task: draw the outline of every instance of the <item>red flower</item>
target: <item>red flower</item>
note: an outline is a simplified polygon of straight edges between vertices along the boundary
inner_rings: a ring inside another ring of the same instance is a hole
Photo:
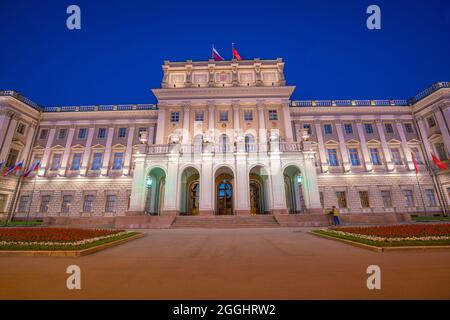
[[[416,237],[439,236],[450,236],[450,224],[409,224],[407,225],[379,226],[369,227],[344,227],[336,228],[335,230],[351,233],[365,235],[385,237],[389,238],[392,237]]]
[[[0,241],[42,242],[73,242],[104,236],[115,234],[124,231],[122,230],[92,229],[68,228],[31,228],[0,228]]]

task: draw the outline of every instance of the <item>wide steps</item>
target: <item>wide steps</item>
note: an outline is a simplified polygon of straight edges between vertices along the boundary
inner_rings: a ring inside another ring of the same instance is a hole
[[[209,217],[201,216],[177,216],[171,228],[267,228],[280,227],[273,215],[256,215],[254,216],[207,216]]]

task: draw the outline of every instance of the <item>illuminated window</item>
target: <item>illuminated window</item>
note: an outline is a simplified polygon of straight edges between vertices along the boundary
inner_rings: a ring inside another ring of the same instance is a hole
[[[369,194],[368,191],[359,191],[360,202],[363,209],[364,208],[370,208],[369,198]]]

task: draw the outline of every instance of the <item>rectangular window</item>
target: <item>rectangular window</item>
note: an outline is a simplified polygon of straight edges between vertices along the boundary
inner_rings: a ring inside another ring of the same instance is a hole
[[[306,129],[307,129],[308,134],[311,135],[312,133],[311,125],[309,124],[303,124],[303,128]]]
[[[440,143],[442,142],[438,143],[435,143],[434,145],[438,156],[441,161],[444,161],[448,159],[448,157],[446,149],[444,143]]]
[[[427,121],[428,127],[431,128],[435,127],[436,126],[436,122],[434,116],[431,116],[426,119]]]
[[[83,140],[87,138],[87,128],[80,128],[78,132],[78,139]]]
[[[219,121],[223,122],[227,122],[228,120],[228,111],[221,111],[219,114]]]
[[[387,134],[391,134],[394,133],[393,125],[390,123],[385,123],[385,130]]]
[[[199,111],[195,112],[195,121],[199,121],[203,122],[204,120],[204,112],[202,111]]]
[[[247,121],[253,121],[253,112],[250,110],[245,110],[244,113],[244,120]]]
[[[54,171],[59,170],[61,164],[61,160],[62,154],[58,153],[56,154],[54,154],[53,157],[51,165],[50,170]]]
[[[338,207],[341,208],[347,208],[347,204],[346,193],[345,191],[337,191],[336,194],[338,202]]]
[[[171,122],[175,123],[179,122],[180,118],[180,113],[178,112],[171,112]]]
[[[409,133],[414,133],[413,127],[412,123],[404,123],[404,127],[406,132]]]
[[[24,213],[28,212],[29,208],[30,196],[26,195],[24,195],[20,197],[20,199],[18,207],[18,212],[20,213]]]
[[[116,195],[107,195],[105,208],[105,212],[106,212],[110,213],[115,212],[116,200]]]
[[[425,192],[426,197],[427,201],[427,205],[431,207],[436,207],[437,205],[434,190],[432,189],[426,189]]]
[[[126,137],[127,129],[127,128],[122,127],[118,129],[118,138],[124,138]]]
[[[319,192],[320,201],[322,209],[323,207],[324,209],[324,196],[323,192]]]
[[[83,208],[83,212],[92,212],[93,208],[94,196],[92,195],[85,195],[84,199]]]
[[[395,165],[401,165],[402,163],[401,157],[400,154],[400,150],[397,148],[390,148],[390,152],[391,152],[392,159]]]
[[[369,192],[367,191],[359,191],[360,202],[363,209],[364,208],[370,208],[369,196]]]
[[[47,139],[48,135],[48,129],[41,129],[39,137],[39,139]]]
[[[331,135],[333,132],[332,125],[330,124],[324,124],[324,133],[328,135]]]
[[[349,151],[350,161],[353,167],[354,166],[360,166],[360,162],[358,149],[356,148],[350,148]]]
[[[345,125],[344,123],[344,128],[345,134],[353,134],[353,128],[351,123],[346,123]]]
[[[91,168],[91,170],[95,171],[100,170],[101,170],[102,160],[103,153],[96,153],[98,152],[94,153]]]
[[[98,139],[102,139],[106,138],[106,128],[99,128],[98,131],[97,137]]]
[[[82,155],[81,153],[77,153],[73,155],[72,163],[71,168],[71,170],[76,171],[80,170],[81,164]]]
[[[20,122],[17,127],[16,132],[22,135],[25,133],[26,126],[25,124]]]
[[[384,208],[392,208],[392,201],[391,192],[388,190],[383,190],[381,191],[381,195],[383,202]]]
[[[369,148],[372,162],[373,165],[382,165],[379,153],[378,148]]]
[[[69,213],[73,197],[72,195],[64,195],[62,201],[61,209],[61,213]]]
[[[4,194],[0,194],[0,212],[6,212],[6,207],[7,203],[8,195]]]
[[[268,116],[270,121],[274,121],[278,120],[278,115],[277,110],[268,110]]]
[[[407,207],[414,207],[414,200],[413,191],[411,190],[403,190],[404,197],[405,199],[405,203]]]
[[[339,163],[337,154],[337,150],[335,149],[328,149],[328,153],[329,161],[330,166],[339,166]]]
[[[418,164],[423,164],[423,163],[420,152],[418,148],[411,148],[411,151],[414,155],[416,159]]]
[[[117,152],[114,154],[113,169],[114,170],[120,170],[122,169],[123,159],[123,152]]]
[[[50,195],[45,195],[41,197],[41,201],[40,208],[39,212],[42,213],[48,213],[50,201]]]
[[[61,128],[60,130],[59,128],[58,136],[58,140],[62,140],[66,138],[67,134],[67,129],[65,128]]]
[[[5,165],[9,168],[15,165],[17,161],[19,153],[19,150],[14,149],[10,149],[10,150],[7,157]]]
[[[365,133],[368,134],[373,134],[374,130],[373,132],[373,127],[371,123],[365,123],[364,125],[365,129]]]

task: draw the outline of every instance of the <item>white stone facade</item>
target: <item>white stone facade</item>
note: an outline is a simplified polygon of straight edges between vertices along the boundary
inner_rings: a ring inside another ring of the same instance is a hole
[[[431,159],[433,154],[448,164],[450,145],[450,89],[447,82],[437,84],[409,100],[360,100],[290,101],[294,87],[285,84],[283,60],[255,60],[248,61],[164,62],[162,88],[152,90],[158,101],[156,105],[88,106],[43,108],[14,92],[2,91],[0,95],[0,159],[10,164],[23,160],[27,169],[39,159],[41,165],[39,171],[27,178],[21,178],[21,171],[0,178],[0,214],[18,217],[66,216],[71,217],[108,217],[140,214],[161,215],[180,215],[318,213],[337,205],[343,213],[398,213],[431,214],[448,212],[450,200],[450,173],[436,169]],[[415,174],[412,152],[419,161],[419,175]]]

